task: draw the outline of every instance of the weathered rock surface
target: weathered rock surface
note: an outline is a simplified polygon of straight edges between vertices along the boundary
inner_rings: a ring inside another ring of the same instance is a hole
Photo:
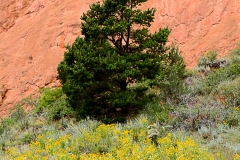
[[[78,1],[72,0],[0,0],[0,101],[0,115],[4,116],[8,114],[8,109],[20,100],[32,94],[37,93],[38,89],[45,86],[56,87],[60,85],[57,79],[57,66],[63,57],[64,49],[64,44],[71,44],[80,33],[80,15],[89,9],[89,4],[96,2],[98,0],[82,0]],[[209,49],[218,49],[220,56],[227,54],[231,48],[233,48],[240,39],[240,0],[199,0],[195,1],[189,0],[150,0],[141,6],[144,9],[151,7],[157,8],[155,20],[151,29],[152,31],[157,30],[161,27],[169,26],[172,30],[169,40],[179,46],[182,51],[187,63],[189,69],[194,67],[198,58]]]

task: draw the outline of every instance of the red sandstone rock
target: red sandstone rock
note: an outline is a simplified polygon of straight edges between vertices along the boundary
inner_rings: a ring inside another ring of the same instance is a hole
[[[78,1],[72,0],[0,0],[0,87],[4,85],[4,99],[2,95],[0,99],[3,99],[3,103],[0,103],[0,115],[7,116],[9,108],[13,107],[13,104],[30,95],[37,93],[38,89],[45,86],[56,87],[60,85],[56,78],[57,74],[56,67],[63,58],[64,48],[64,44],[71,44],[80,33],[80,15],[89,9],[90,4],[99,0],[82,0]],[[189,0],[150,0],[141,6],[142,9],[153,7],[157,9],[155,20],[151,29],[152,31],[157,30],[161,27],[169,26],[172,30],[169,40],[179,46],[182,51],[189,69],[194,67],[198,58],[209,49],[217,49],[220,56],[226,55],[236,44],[239,40],[240,28],[240,0],[199,0],[195,1]]]

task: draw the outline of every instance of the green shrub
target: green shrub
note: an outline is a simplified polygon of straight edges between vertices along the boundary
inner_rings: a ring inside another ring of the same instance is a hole
[[[18,124],[21,130],[28,129],[30,125],[29,118],[30,117],[24,117],[24,118],[18,121]]]
[[[180,102],[180,98],[181,96],[185,91],[184,84],[183,86],[184,77],[185,79],[187,72],[186,74],[185,63],[183,57],[180,56],[181,52],[179,52],[178,48],[172,47],[172,49],[170,50],[165,62],[163,62],[164,66],[161,70],[160,74],[157,76],[156,81],[156,85],[158,88],[159,97],[163,103],[167,102],[173,104],[171,105],[176,104]]]
[[[6,118],[1,121],[0,131],[0,135],[1,134],[5,131],[9,130],[11,127],[13,125],[25,117],[26,114],[24,110],[20,104],[16,104],[18,105],[15,105],[13,110],[10,114],[10,116]]]
[[[214,92],[216,97],[221,97],[225,99],[221,101],[226,107],[229,107],[240,106],[240,76],[233,80],[229,80],[221,82],[217,87]]]
[[[240,54],[240,43],[238,43],[238,47],[235,49],[234,49],[230,52],[230,56],[233,57],[238,57],[239,60],[240,56],[239,58]]]
[[[203,76],[199,73],[195,73],[195,78],[193,74],[191,79],[193,83],[192,84],[188,86],[190,90],[189,91],[193,94],[204,95],[215,94],[217,90],[219,93],[220,91],[219,89],[222,87],[218,85],[222,85],[226,82],[229,82],[229,84],[235,81],[236,78],[240,77],[240,56],[238,56],[238,52],[235,50],[233,50],[231,56],[226,58],[224,59],[226,60],[213,60],[216,61],[224,62],[225,64],[219,68],[213,70],[209,69],[209,70],[203,72],[208,72],[207,75]],[[226,87],[228,86],[224,85],[226,89],[232,87]],[[223,91],[227,93],[227,90]],[[208,69],[204,68],[204,70]]]
[[[208,66],[215,61],[218,54],[216,50],[211,50],[209,51],[199,59],[197,63],[198,67],[201,67],[202,66],[206,68]]]
[[[71,118],[74,114],[74,110],[73,112],[72,108],[68,107],[68,106],[67,102],[65,98],[63,98],[59,99],[60,100],[54,102],[51,107],[52,108],[49,108],[48,118],[51,120],[58,120],[64,117],[65,116],[71,116]]]
[[[34,133],[24,133],[21,138],[21,143],[24,144],[30,144],[31,141],[34,141],[35,138]]]
[[[13,108],[15,108],[11,114],[10,114],[9,118],[10,118],[17,122],[19,120],[20,120],[25,117],[26,114],[22,106],[21,105],[17,105]]]
[[[63,96],[62,88],[51,89],[49,88],[44,88],[40,90],[41,96],[39,99],[38,106],[37,105],[37,110],[40,111],[44,109],[44,108],[48,108],[51,107],[52,103],[53,103],[58,100],[62,98]]]
[[[5,118],[5,119],[1,121],[0,132],[1,135],[2,133],[10,128],[10,126],[12,126],[15,122],[13,119],[9,118]]]
[[[227,66],[219,69],[214,72],[212,72],[206,77],[205,82],[204,80],[205,85],[209,87],[210,88],[206,89],[206,94],[210,93],[213,89],[217,87],[221,82],[226,81],[231,81],[240,76],[240,63],[232,63]]]
[[[69,107],[65,96],[62,91],[62,88],[58,88],[54,89],[44,88],[46,89],[41,90],[41,96],[39,99],[39,103],[36,109],[37,112],[42,112],[43,110],[47,110],[47,118],[50,120],[58,120],[65,116],[71,116],[74,114],[73,110]]]
[[[170,123],[171,119],[171,117],[169,117],[169,111],[170,113],[173,109],[173,107],[167,104],[160,103],[159,100],[156,99],[150,103],[147,104],[144,109],[143,112],[145,114],[149,117],[150,122],[154,122],[157,121],[161,124],[165,124]]]

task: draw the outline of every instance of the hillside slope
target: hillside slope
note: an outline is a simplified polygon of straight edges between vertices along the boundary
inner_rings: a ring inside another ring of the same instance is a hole
[[[28,96],[37,92],[39,88],[46,86],[53,87],[61,85],[57,79],[57,66],[63,57],[64,49],[64,44],[71,44],[80,33],[80,15],[89,9],[89,4],[96,2],[98,0],[80,0],[82,1],[68,0],[63,1],[55,0],[1,0],[0,7],[0,108],[0,115],[7,115],[9,108],[18,101]],[[240,0],[204,0],[194,2],[190,0],[170,0],[166,1],[160,0],[150,0],[141,6],[142,9],[153,7],[157,9],[155,21],[151,29],[153,31],[161,27],[169,26],[173,31],[169,39],[170,42],[174,41],[176,45],[180,47],[187,62],[188,68],[194,67],[198,58],[209,49],[218,49],[220,57],[226,54],[240,39]]]

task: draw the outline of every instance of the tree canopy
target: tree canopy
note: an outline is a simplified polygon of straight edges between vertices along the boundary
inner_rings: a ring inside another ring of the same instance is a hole
[[[148,0],[104,0],[102,4],[96,3],[92,4],[89,10],[81,16],[81,31],[82,37],[77,37],[75,41],[71,46],[66,46],[67,50],[64,55],[64,60],[58,65],[58,72],[63,88],[63,92],[67,95],[70,105],[77,111],[80,116],[84,116],[89,115],[96,116],[103,115],[101,116],[125,115],[142,108],[145,104],[151,100],[152,95],[147,93],[147,91],[156,77],[164,68],[166,61],[169,57],[169,49],[166,45],[167,40],[171,30],[167,28],[161,28],[153,33],[150,33],[149,28],[154,20],[155,9],[153,8],[143,11],[138,8],[141,4]]]

